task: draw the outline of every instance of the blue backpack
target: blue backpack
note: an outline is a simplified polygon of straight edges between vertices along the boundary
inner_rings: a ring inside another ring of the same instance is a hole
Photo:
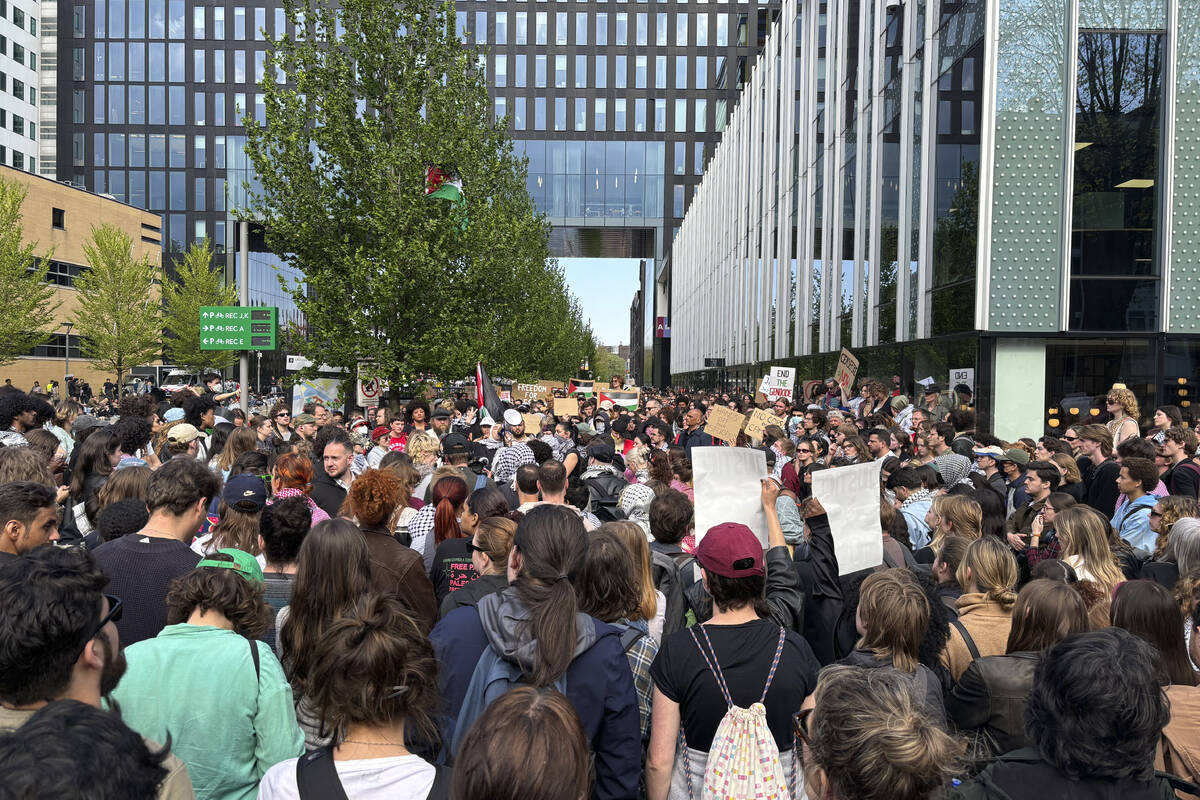
[[[517,665],[500,657],[490,644],[482,654],[470,680],[454,729],[450,747],[451,758],[456,756],[461,743],[474,722],[491,703],[512,689],[529,684],[527,677]],[[551,685],[559,692],[566,696],[566,678],[565,673]]]

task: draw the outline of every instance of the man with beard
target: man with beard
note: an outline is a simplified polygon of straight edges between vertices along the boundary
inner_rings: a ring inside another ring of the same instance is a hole
[[[99,708],[102,700],[115,688],[125,670],[125,660],[114,622],[121,616],[121,600],[103,593],[107,579],[86,549],[43,546],[0,566],[0,685],[0,732],[13,732],[49,702],[68,698]],[[162,764],[169,774],[159,786],[157,798],[173,800],[195,797],[185,765],[171,754]],[[162,746],[147,740],[148,749],[156,753]]]
[[[0,486],[0,565],[40,546],[59,539],[56,491],[40,483],[30,481],[9,483]]]

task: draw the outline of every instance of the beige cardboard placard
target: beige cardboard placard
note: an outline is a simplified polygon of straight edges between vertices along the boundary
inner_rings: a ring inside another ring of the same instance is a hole
[[[742,415],[724,406],[716,405],[709,410],[708,421],[703,430],[715,438],[730,442],[735,442],[745,420]]]
[[[513,383],[512,388],[512,396],[515,401],[526,401],[541,400],[549,404],[553,397],[553,390],[557,388],[565,388],[565,383],[558,381],[539,380],[531,383]]]
[[[554,416],[559,417],[566,416],[571,417],[575,417],[579,416],[579,405],[575,398],[554,398]]]
[[[859,361],[849,350],[842,348],[835,373],[835,379],[840,387],[843,400],[848,400],[852,395],[853,383],[859,367]]]
[[[784,423],[783,419],[761,409],[755,408],[751,413],[745,428],[745,432],[748,437],[757,440],[762,440],[765,427],[772,425],[783,427]]]
[[[541,431],[542,415],[526,413],[522,415],[525,425],[526,434],[537,436]]]

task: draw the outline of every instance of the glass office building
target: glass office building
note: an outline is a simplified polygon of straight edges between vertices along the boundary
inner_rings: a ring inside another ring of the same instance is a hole
[[[1147,408],[1176,403],[1191,420],[1191,382],[1200,364],[1196,291],[1200,289],[1200,150],[1200,2],[1144,0],[828,0],[803,4],[787,0],[676,239],[666,269],[674,344],[670,364],[676,384],[728,381],[749,387],[772,364],[795,364],[806,380],[831,376],[841,347],[861,359],[860,375],[900,380],[906,391],[926,377],[943,384],[969,374],[983,425],[1001,436],[1027,435],[1095,416],[1096,400],[1116,381],[1130,386]],[[710,358],[725,358],[725,373],[704,369]]]
[[[465,44],[478,49],[498,117],[506,117],[518,153],[529,157],[528,191],[554,228],[551,239],[554,256],[630,257],[660,265],[774,16],[779,2],[528,2],[458,0],[455,24]],[[207,235],[224,251],[236,251],[232,209],[246,171],[242,115],[265,116],[259,87],[270,42],[286,32],[287,21],[279,3],[214,0],[93,0],[59,4],[56,143],[52,156],[57,177],[164,215],[164,249],[175,253]],[[261,267],[251,260],[251,286],[276,287],[277,260]],[[282,303],[264,290],[255,289],[257,301]]]

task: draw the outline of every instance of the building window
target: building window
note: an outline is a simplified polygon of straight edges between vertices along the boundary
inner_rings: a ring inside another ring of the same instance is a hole
[[[61,230],[65,229],[65,210],[58,208],[52,208],[52,227]]]
[[[1070,328],[1076,330],[1157,330],[1161,254],[1157,244],[1160,221],[1161,113],[1164,33],[1104,32],[1079,33],[1071,257]]]

